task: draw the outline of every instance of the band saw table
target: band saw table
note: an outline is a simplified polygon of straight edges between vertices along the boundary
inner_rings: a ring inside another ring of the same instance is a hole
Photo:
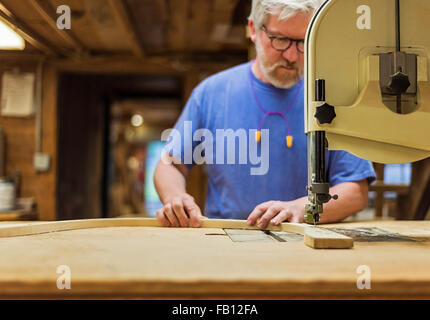
[[[229,228],[164,228],[153,226],[125,226],[55,231],[23,236],[1,237],[3,228],[36,226],[42,222],[22,223],[0,222],[0,298],[94,298],[191,299],[277,299],[318,298],[329,299],[430,298],[430,221],[370,221],[325,225],[320,227],[345,234],[354,238],[354,246],[348,249],[315,249],[305,245],[297,233],[273,232],[272,237],[264,231]],[[70,271],[70,288],[58,289],[57,282],[61,274],[57,273],[59,266],[67,266]],[[358,289],[363,266],[369,271],[370,289]]]

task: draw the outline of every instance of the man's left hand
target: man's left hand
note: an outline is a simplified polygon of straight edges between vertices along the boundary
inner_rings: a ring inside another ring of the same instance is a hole
[[[249,216],[247,220],[248,225],[253,225],[257,224],[260,229],[264,229],[270,223],[276,226],[283,222],[303,223],[304,221],[305,205],[308,198],[300,198],[293,201],[270,201],[262,203],[255,208]]]

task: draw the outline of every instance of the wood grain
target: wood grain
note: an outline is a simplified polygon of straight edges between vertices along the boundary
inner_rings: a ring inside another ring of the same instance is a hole
[[[337,249],[352,248],[354,243],[352,238],[326,230],[323,228],[310,228],[308,227],[305,232],[304,237],[305,243],[309,246],[316,249],[326,249],[333,248],[331,249],[339,248]]]
[[[124,34],[127,38],[132,49],[132,51],[136,56],[140,57],[144,56],[144,51],[141,45],[139,37],[132,22],[130,20],[130,15],[127,8],[125,4],[122,0],[108,0],[108,4],[112,7],[114,15],[117,20],[118,24],[120,25],[124,32]]]
[[[69,230],[99,228],[120,227],[162,227],[157,219],[149,218],[115,218],[113,219],[96,219],[74,220],[49,222],[31,223],[9,226],[0,226],[0,237],[11,237],[65,231]],[[350,248],[354,245],[352,238],[329,231],[304,224],[290,223],[283,223],[279,226],[274,226],[270,225],[265,229],[267,230],[292,232],[305,235],[305,243],[312,248]],[[200,228],[217,228],[240,229],[259,230],[258,226],[250,226],[243,220],[215,219],[202,219]]]
[[[123,227],[163,227],[158,220],[153,218],[113,218],[111,219],[92,219],[74,220],[30,223],[26,223],[10,226],[0,226],[0,237],[9,237],[31,235],[52,232],[57,232],[70,230],[98,228]],[[254,226],[248,226],[245,220],[212,219],[201,219],[201,228],[219,228],[242,229],[258,230],[258,227]],[[303,234],[306,225],[289,223],[284,223],[279,227],[271,226],[266,229],[270,230],[287,231]]]
[[[417,299],[430,298],[430,242],[373,243],[357,242],[352,250],[313,250],[300,242],[266,242],[240,243],[234,242],[218,229],[199,228],[113,227],[109,228],[74,230],[11,238],[0,238],[0,298],[70,298],[219,299],[241,298],[252,299],[351,299],[393,299],[406,298]],[[389,231],[425,236],[430,234],[430,221],[423,221],[410,223],[394,221],[387,223],[376,222],[340,224],[335,226],[349,228],[376,227]],[[61,265],[68,265],[71,271],[71,290],[59,290],[56,285],[59,275],[56,268]],[[357,267],[367,265],[371,271],[371,290],[361,290],[357,288]]]

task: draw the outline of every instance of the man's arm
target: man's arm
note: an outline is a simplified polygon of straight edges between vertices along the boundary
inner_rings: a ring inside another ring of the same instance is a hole
[[[336,194],[340,197],[336,200],[332,200],[325,204],[323,213],[321,216],[320,223],[328,223],[337,222],[365,208],[368,200],[368,184],[366,179],[355,182],[347,182],[338,184],[330,189],[330,194]],[[263,229],[270,223],[274,225],[278,225],[283,222],[291,222],[300,223],[304,222],[305,206],[308,202],[307,196],[291,201],[268,201],[257,206],[248,217],[247,221],[249,225],[253,225],[258,222],[258,227]]]
[[[321,223],[330,223],[339,222],[349,216],[363,210],[367,206],[368,200],[368,186],[367,179],[356,182],[349,182],[341,183],[329,189],[331,195],[337,194],[340,197],[336,200],[333,200],[324,205],[324,210],[320,220]]]
[[[188,168],[176,158],[170,157],[176,160],[170,163],[164,158],[158,162],[154,175],[154,184],[157,191],[163,204],[163,207],[157,211],[157,217],[163,226],[184,227],[188,227],[190,218],[192,226],[199,227],[200,225],[201,211],[192,196],[186,193],[186,178],[189,172]]]

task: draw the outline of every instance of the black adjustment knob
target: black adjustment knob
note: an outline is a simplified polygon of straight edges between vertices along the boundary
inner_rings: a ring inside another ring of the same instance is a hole
[[[387,86],[393,94],[397,95],[405,93],[411,84],[407,75],[399,71],[393,75],[390,76],[390,81],[388,85]]]
[[[326,124],[326,123],[330,124],[336,116],[335,110],[334,107],[326,103],[323,103],[323,104],[317,107],[316,108],[315,119],[316,117],[320,124]]]

